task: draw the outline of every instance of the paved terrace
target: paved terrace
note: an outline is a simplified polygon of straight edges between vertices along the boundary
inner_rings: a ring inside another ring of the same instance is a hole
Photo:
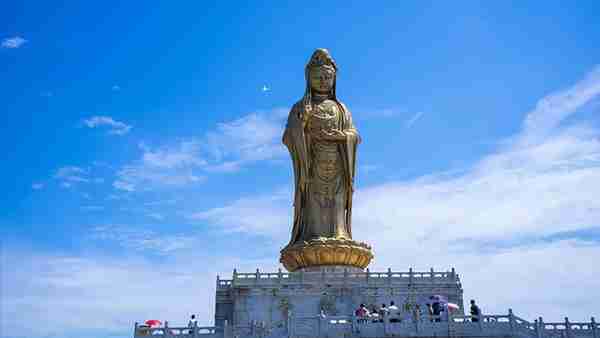
[[[514,315],[510,309],[508,315],[482,315],[479,322],[472,322],[472,316],[451,316],[448,321],[436,322],[429,319],[418,321],[406,321],[398,323],[390,323],[388,318],[384,318],[384,322],[359,321],[356,317],[348,316],[339,316],[322,318],[317,316],[296,318],[290,316],[288,321],[287,328],[271,328],[262,323],[255,322],[248,326],[200,327],[191,328],[183,327],[169,327],[167,322],[164,327],[156,328],[141,327],[136,323],[134,330],[134,338],[151,336],[158,338],[178,337],[185,338],[241,338],[250,337],[273,338],[300,338],[317,337],[344,338],[348,337],[359,338],[406,337],[477,337],[504,338],[508,337],[521,338],[600,338],[600,331],[593,317],[590,322],[572,323],[566,317],[564,322],[556,323],[545,323],[541,317],[532,323]]]
[[[226,289],[234,287],[253,287],[257,286],[268,287],[275,287],[279,285],[302,284],[309,284],[325,282],[332,285],[348,285],[353,284],[371,286],[399,286],[424,284],[428,285],[437,284],[456,284],[460,287],[460,279],[454,268],[450,271],[442,272],[436,272],[432,269],[427,272],[415,272],[411,269],[407,272],[395,272],[390,269],[385,272],[372,272],[367,269],[363,272],[356,272],[348,270],[341,272],[293,272],[291,273],[279,271],[275,273],[262,272],[257,269],[255,273],[239,273],[234,269],[232,279],[221,279],[217,275],[217,289]]]

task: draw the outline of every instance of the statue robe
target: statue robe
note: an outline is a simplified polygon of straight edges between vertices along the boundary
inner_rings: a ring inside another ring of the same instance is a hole
[[[331,238],[344,237],[348,239],[352,239],[351,224],[352,198],[357,146],[360,141],[360,137],[353,124],[351,114],[344,105],[334,99],[340,111],[336,125],[347,135],[345,142],[335,142],[331,141],[327,143],[335,143],[339,155],[341,159],[342,179],[341,191],[344,195],[341,200],[344,205],[335,205],[334,208],[343,208],[342,219],[337,219],[338,223],[342,223],[344,230],[341,236],[334,231],[322,231],[330,225],[321,224],[319,229],[308,229],[315,224],[306,224],[306,212],[319,212],[315,210],[307,210],[307,208],[315,208],[316,203],[312,200],[309,183],[312,166],[316,165],[311,158],[312,142],[310,133],[306,131],[302,118],[306,113],[303,100],[295,104],[290,112],[283,138],[283,142],[287,147],[292,158],[295,182],[293,227],[291,239],[288,245],[292,245],[320,237],[327,237]],[[340,202],[340,198],[335,201]]]

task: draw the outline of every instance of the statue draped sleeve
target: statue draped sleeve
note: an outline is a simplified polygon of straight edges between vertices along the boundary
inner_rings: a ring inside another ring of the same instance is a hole
[[[354,181],[356,169],[356,165],[357,145],[362,141],[359,134],[353,123],[351,113],[344,104],[340,103],[339,104],[343,111],[342,128],[346,135],[346,142],[340,145],[340,150],[344,160],[345,172],[347,178],[346,185],[347,183],[346,214],[346,231],[352,238],[351,214],[352,216],[352,197],[354,190]]]
[[[308,180],[308,169],[310,165],[310,160],[307,140],[305,136],[304,129],[300,116],[302,112],[301,102],[294,105],[289,114],[287,123],[283,137],[283,142],[287,147],[292,158],[294,177],[294,210],[292,234],[289,245],[293,244],[297,241],[301,239],[302,233],[302,212],[306,198],[305,193],[305,184]]]

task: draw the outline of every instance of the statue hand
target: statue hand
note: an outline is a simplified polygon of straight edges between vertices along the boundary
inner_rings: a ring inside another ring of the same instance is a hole
[[[342,130],[334,129],[330,132],[322,130],[322,134],[324,135],[324,139],[328,140],[333,141],[341,142],[346,141],[347,136]]]

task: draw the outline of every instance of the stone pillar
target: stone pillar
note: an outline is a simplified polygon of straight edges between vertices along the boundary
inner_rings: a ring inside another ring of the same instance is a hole
[[[168,324],[168,321],[165,321],[164,328],[164,337],[167,338],[165,337],[169,337],[171,336],[170,331]]]
[[[592,334],[593,338],[599,338],[598,336],[597,325],[594,317],[591,317],[591,326]]]
[[[567,338],[571,338],[571,330],[570,323],[568,317],[565,317],[565,328],[566,336]]]
[[[545,329],[545,325],[543,321],[543,319],[541,316],[538,318],[537,327],[537,338],[542,338],[544,337]]]

